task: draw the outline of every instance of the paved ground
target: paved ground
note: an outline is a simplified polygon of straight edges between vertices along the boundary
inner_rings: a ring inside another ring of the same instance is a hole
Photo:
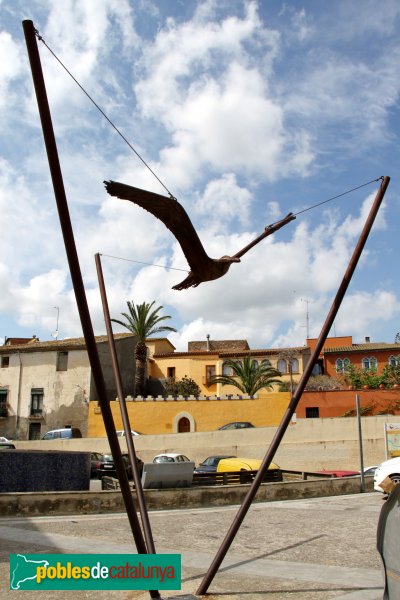
[[[379,493],[358,494],[358,495],[256,504],[249,512],[220,570],[209,589],[208,600],[286,600],[382,600],[383,574],[379,555],[376,550],[376,528],[383,501]],[[126,515],[102,515],[34,518],[30,519],[0,518],[0,599],[37,600],[38,592],[9,591],[9,553],[66,553],[70,552],[101,553],[133,553],[133,543]],[[162,593],[164,598],[192,598],[237,511],[237,507],[150,512],[150,516],[157,552],[182,552],[183,577],[182,591]],[[142,600],[150,598],[148,592],[116,591],[65,592],[40,592],[40,598],[104,600],[108,598],[119,600]]]

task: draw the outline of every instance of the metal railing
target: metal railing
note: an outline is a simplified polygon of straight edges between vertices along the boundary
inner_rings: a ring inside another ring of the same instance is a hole
[[[193,476],[192,487],[249,484],[253,481],[258,471],[251,471],[244,470],[233,472],[210,472],[198,473],[194,472]],[[292,481],[327,478],[331,479],[337,477],[337,475],[330,473],[282,469],[268,469],[264,477],[263,483],[273,483],[287,481]],[[102,490],[119,490],[119,481],[115,478],[106,476],[102,478]],[[134,489],[134,483],[130,482],[131,489]],[[356,477],[360,475],[353,475]]]
[[[230,472],[226,472],[194,473],[193,478],[192,486],[214,485],[227,485],[251,483],[254,479],[258,471],[240,470],[242,471]],[[282,471],[279,469],[269,469],[264,477],[263,482],[269,483],[272,482],[279,482],[283,480]]]

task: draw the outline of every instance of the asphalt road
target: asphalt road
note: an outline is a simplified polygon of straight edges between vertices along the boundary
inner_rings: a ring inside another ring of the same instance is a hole
[[[209,589],[208,600],[262,600],[324,600],[334,598],[338,600],[381,600],[383,593],[383,572],[379,555],[376,550],[376,527],[383,502],[381,493],[369,493],[346,496],[255,504],[247,516],[220,570]],[[24,518],[0,518],[0,598],[16,600],[47,599],[102,599],[140,600],[150,598],[148,592],[134,591],[68,591],[46,592],[9,590],[9,553],[135,553],[134,545],[127,518],[123,513],[102,515]],[[177,552],[182,554],[183,578],[181,591],[163,592],[163,598],[192,598],[234,517],[238,507],[204,509],[152,511],[150,517],[157,552]]]

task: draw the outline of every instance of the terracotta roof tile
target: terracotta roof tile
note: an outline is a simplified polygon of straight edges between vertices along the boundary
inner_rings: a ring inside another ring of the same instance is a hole
[[[77,338],[69,338],[62,340],[39,341],[35,343],[27,343],[22,345],[6,346],[0,346],[0,354],[8,354],[20,352],[36,352],[55,351],[60,350],[64,351],[68,350],[85,349],[86,345],[84,337]],[[134,334],[130,333],[118,333],[114,335],[114,339],[117,340],[130,337],[135,338]],[[101,335],[99,336],[95,336],[96,343],[102,343],[107,342],[107,335]]]
[[[218,351],[249,350],[249,346],[247,340],[208,340],[203,341],[188,341],[188,352],[197,351]]]
[[[31,344],[39,342],[39,340],[35,335],[34,337],[28,338],[24,338],[6,337],[4,344],[6,346],[20,345]]]
[[[400,353],[400,344],[381,343],[372,343],[368,343],[358,344],[354,344],[351,346],[334,347],[328,348],[324,348],[324,354],[331,353],[356,352],[387,350],[392,350]]]
[[[304,346],[299,347],[282,348],[242,350],[220,351],[205,350],[181,352],[161,353],[154,354],[152,358],[174,358],[179,357],[204,356],[226,358],[231,358],[236,357],[240,358],[245,356],[260,357],[270,355],[279,355],[280,352],[287,351],[294,351],[300,353],[305,351],[309,353],[309,349]]]

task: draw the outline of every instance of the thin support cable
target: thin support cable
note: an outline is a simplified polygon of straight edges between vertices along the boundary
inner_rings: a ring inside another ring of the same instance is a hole
[[[102,256],[115,259],[133,263],[141,264],[149,266],[157,267],[162,268],[168,270],[172,270],[181,271],[189,274],[189,270],[185,269],[175,268],[164,265],[159,265],[157,264],[140,261],[125,258],[106,254],[103,254],[99,253],[100,256]]]
[[[296,213],[294,213],[295,215],[296,216],[317,207],[348,194],[364,187],[381,180],[383,181],[384,177],[382,176],[363,184],[330,198],[318,203],[311,206]]]
[[[176,199],[174,195],[169,190],[149,165],[132,145],[101,108],[84,88],[53,51],[47,44],[36,28],[35,33],[39,41],[41,41],[51,54],[78,86],[81,90],[93,104],[129,147],[167,192],[172,199]]]

